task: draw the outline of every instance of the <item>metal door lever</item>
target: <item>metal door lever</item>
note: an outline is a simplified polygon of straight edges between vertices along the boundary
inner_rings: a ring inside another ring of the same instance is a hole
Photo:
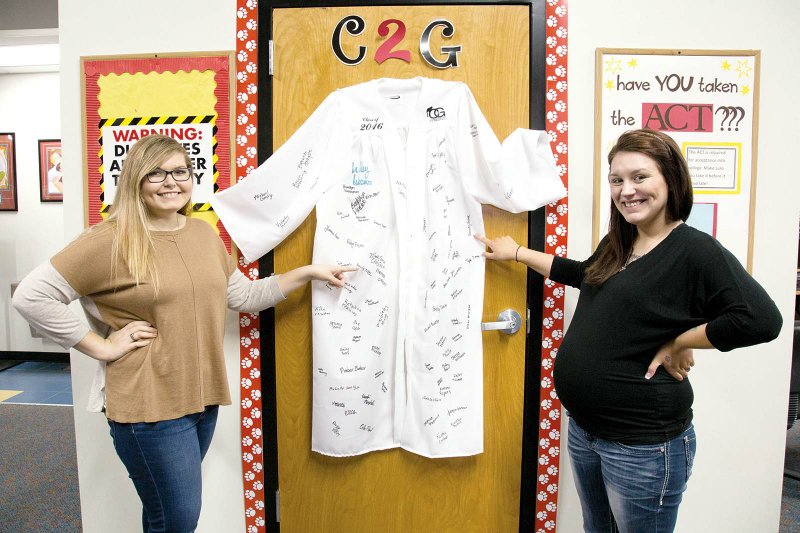
[[[514,334],[521,328],[522,322],[521,315],[516,311],[510,308],[501,312],[498,316],[498,322],[481,322],[481,331],[497,330],[508,335]]]

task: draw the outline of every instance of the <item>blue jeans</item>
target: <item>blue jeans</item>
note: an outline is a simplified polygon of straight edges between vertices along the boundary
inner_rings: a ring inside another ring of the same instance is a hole
[[[200,513],[202,488],[201,463],[210,445],[217,420],[218,406],[209,406],[202,412],[187,415],[177,419],[148,423],[120,423],[109,420],[110,431],[116,452],[125,466],[143,504],[142,524],[144,533],[167,532],[174,533],[193,532],[196,528]]]
[[[571,417],[569,422],[568,443],[574,478],[581,504],[585,533],[670,533],[674,530],[679,506],[691,472],[696,450],[696,438],[692,424],[678,437],[663,443],[643,445],[627,445],[595,437],[584,430]]]

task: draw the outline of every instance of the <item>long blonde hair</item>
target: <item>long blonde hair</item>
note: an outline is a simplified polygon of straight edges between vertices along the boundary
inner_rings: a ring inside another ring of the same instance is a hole
[[[142,138],[131,147],[123,164],[111,213],[104,223],[113,225],[114,233],[112,252],[112,266],[117,264],[120,258],[126,265],[137,286],[147,278],[153,283],[156,295],[158,291],[158,276],[155,268],[153,236],[148,226],[150,216],[142,198],[141,186],[148,173],[158,169],[163,162],[174,154],[179,153],[185,157],[187,167],[191,170],[191,160],[182,145],[170,137],[158,134],[152,134]],[[178,212],[187,216],[191,209],[191,201],[187,202]]]

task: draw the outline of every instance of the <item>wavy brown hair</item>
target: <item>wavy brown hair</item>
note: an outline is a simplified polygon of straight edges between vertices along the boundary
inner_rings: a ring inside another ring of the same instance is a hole
[[[693,194],[689,170],[688,166],[676,142],[669,136],[661,132],[648,129],[640,129],[626,132],[621,135],[608,154],[609,165],[619,152],[631,152],[644,154],[655,161],[667,184],[668,194],[666,209],[667,223],[687,219],[693,206]],[[599,286],[620,271],[629,256],[638,233],[637,227],[627,222],[615,205],[612,198],[610,205],[610,215],[607,242],[597,258],[586,271],[585,280],[588,284]]]

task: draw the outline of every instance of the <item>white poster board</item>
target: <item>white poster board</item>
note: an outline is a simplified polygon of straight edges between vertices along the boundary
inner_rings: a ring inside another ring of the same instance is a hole
[[[754,210],[759,69],[759,51],[714,51],[598,49],[596,53],[595,150],[595,192],[593,240],[595,246],[607,231],[611,201],[607,181],[608,169],[607,154],[621,133],[645,127],[667,133],[677,142],[688,162],[694,190],[694,207],[687,223],[714,236],[751,271]]]
[[[104,202],[112,206],[116,194],[117,184],[123,163],[131,146],[142,137],[152,134],[161,134],[169,136],[181,143],[192,161],[193,177],[192,204],[208,204],[214,192],[214,123],[164,123],[149,125],[135,124],[116,125],[114,120],[107,120],[101,128],[101,135],[103,148],[102,169],[104,188]]]

